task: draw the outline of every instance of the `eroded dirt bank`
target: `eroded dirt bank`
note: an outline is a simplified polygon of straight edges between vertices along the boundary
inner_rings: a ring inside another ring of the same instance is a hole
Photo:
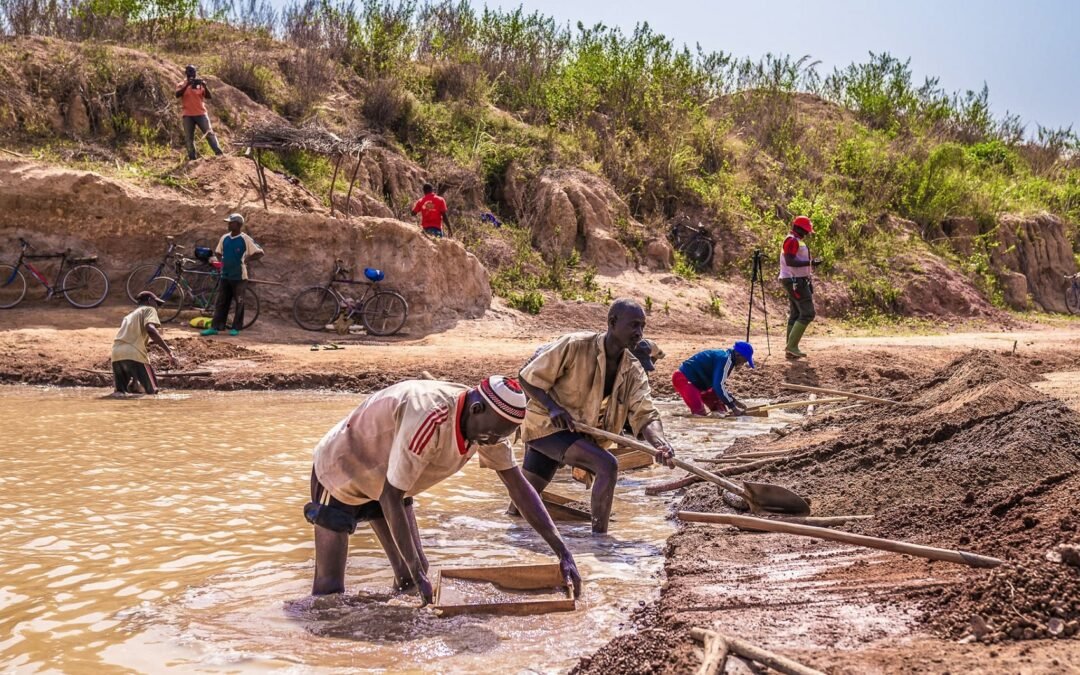
[[[849,378],[847,389],[903,401],[904,406],[861,406],[829,413],[827,408],[789,434],[742,439],[724,453],[785,449],[790,453],[770,465],[739,478],[778,483],[812,499],[813,515],[873,514],[874,519],[846,525],[844,530],[947,548],[959,548],[1005,559],[1007,564],[993,570],[980,570],[781,534],[750,534],[717,525],[686,525],[668,541],[665,584],[659,601],[636,615],[637,631],[618,638],[576,668],[579,673],[680,673],[694,670],[701,654],[688,635],[690,627],[712,628],[747,639],[830,673],[917,672],[1059,673],[1080,671],[1080,414],[1039,390],[1041,360],[975,349],[926,374],[876,384]],[[691,485],[677,509],[733,512],[713,486]],[[734,663],[727,672],[747,672]]]

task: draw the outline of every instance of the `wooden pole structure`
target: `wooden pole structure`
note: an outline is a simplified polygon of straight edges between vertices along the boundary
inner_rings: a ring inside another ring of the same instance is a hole
[[[740,656],[765,665],[786,675],[826,675],[821,671],[811,668],[786,657],[764,649],[744,640],[716,632],[699,628],[691,628],[691,636],[696,640],[705,642],[706,638],[720,639],[726,644],[729,651]]]
[[[336,182],[336,178],[338,174],[343,155],[338,154],[334,167],[331,183],[329,190],[330,214],[333,217],[335,209],[333,199]]]
[[[256,171],[260,186],[260,194],[264,206],[264,210],[268,210],[267,196],[268,186],[261,161],[261,149],[255,149],[254,158],[256,166]]]
[[[983,568],[989,568],[1001,565],[1004,561],[999,559],[958,550],[943,549],[900,541],[836,531],[818,527],[749,516],[727,514],[680,511],[677,515],[680,520],[691,522],[700,522],[726,524],[745,529],[800,535],[915,556]]]
[[[356,162],[350,181],[345,204],[345,211],[346,217],[351,217],[351,194],[353,190],[355,182],[361,163],[362,155],[358,155]]]
[[[815,387],[784,382],[780,387],[796,391],[816,393],[849,398],[855,400],[894,405],[911,405],[907,403],[864,395],[838,390]],[[823,399],[816,402],[823,403]]]

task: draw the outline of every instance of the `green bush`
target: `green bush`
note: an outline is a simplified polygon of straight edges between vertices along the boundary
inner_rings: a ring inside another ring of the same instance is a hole
[[[507,303],[512,307],[521,311],[534,315],[539,314],[544,304],[544,295],[538,291],[514,292],[509,293],[506,297]]]

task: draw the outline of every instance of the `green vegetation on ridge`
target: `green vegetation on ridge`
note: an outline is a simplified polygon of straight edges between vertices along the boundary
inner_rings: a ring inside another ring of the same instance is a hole
[[[990,299],[1001,302],[987,255],[1000,213],[1048,211],[1067,220],[1075,247],[1080,216],[1080,142],[1071,129],[1026,129],[1016,116],[993,117],[988,90],[947,93],[933,77],[916,83],[908,63],[885,53],[825,74],[811,58],[768,55],[759,61],[679,46],[643,23],[630,33],[606,26],[565,25],[548,16],[521,10],[475,9],[467,2],[296,0],[279,13],[263,0],[215,0],[208,5],[192,0],[0,0],[0,14],[9,33],[54,36],[91,45],[119,42],[162,54],[174,62],[205,60],[209,71],[295,123],[314,118],[343,132],[354,128],[357,112],[424,166],[456,166],[481,179],[491,208],[509,221],[515,216],[503,197],[509,166],[526,179],[551,166],[575,166],[604,176],[655,236],[676,214],[687,214],[719,229],[740,234],[723,240],[738,248],[720,257],[730,265],[753,246],[775,252],[791,216],[801,212],[815,219],[815,254],[825,259],[824,273],[845,279],[856,307],[890,312],[898,294],[886,273],[899,252],[926,250],[946,257],[979,282]],[[517,304],[537,310],[541,290],[563,292],[565,271],[577,268],[560,260],[540,263],[517,227],[498,235],[517,254],[494,265],[495,290]],[[100,126],[119,145],[142,147],[140,157],[158,158],[153,144],[174,142],[174,132],[115,109]],[[963,257],[941,245],[944,219],[969,216],[983,225],[974,253]],[[282,157],[279,165],[321,188],[330,168],[313,158]],[[117,91],[122,69],[101,50],[90,72],[91,86]],[[918,237],[888,227],[886,214],[914,221]],[[360,102],[359,110],[338,104],[341,92]],[[9,116],[11,103],[0,94],[0,115]],[[24,133],[45,137],[42,129],[23,126]],[[484,237],[471,237],[465,241],[476,251]]]

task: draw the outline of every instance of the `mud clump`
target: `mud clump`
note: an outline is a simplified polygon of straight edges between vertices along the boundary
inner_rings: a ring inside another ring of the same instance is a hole
[[[933,627],[947,635],[960,638],[969,636],[982,643],[995,643],[1012,640],[1051,639],[1077,639],[1080,635],[1080,545],[1064,545],[1048,551],[1043,557],[1032,556],[1019,561],[1007,563],[983,575],[969,579],[924,603]]]
[[[649,628],[636,633],[615,638],[592,656],[584,658],[570,671],[570,675],[608,675],[614,673],[629,675],[656,675],[669,673],[692,672],[700,665],[686,648],[686,640],[681,636],[669,630]],[[676,657],[681,652],[686,652],[681,660]]]

